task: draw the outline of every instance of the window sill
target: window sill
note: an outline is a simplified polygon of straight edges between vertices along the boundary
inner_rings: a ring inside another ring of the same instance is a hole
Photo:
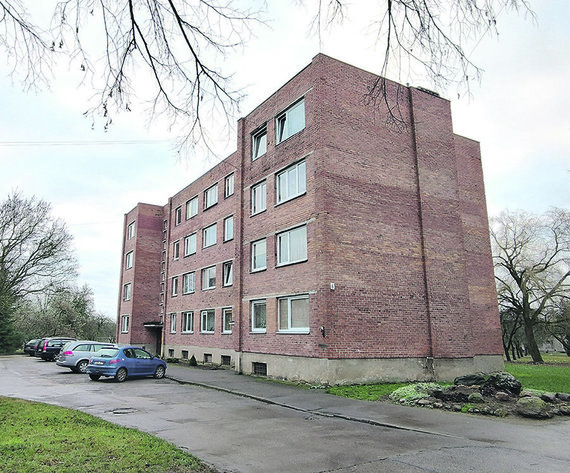
[[[193,331],[184,331],[180,333],[182,333],[182,335],[190,335],[194,333]]]
[[[215,333],[214,331],[204,332],[206,331],[201,331],[200,334],[203,335],[214,335]]]
[[[251,273],[249,274],[259,273],[267,270],[267,267],[263,267],[265,268],[253,269],[249,272]]]
[[[224,331],[223,330],[222,335],[230,335],[233,333],[230,331]]]
[[[203,288],[202,291],[208,291],[213,290],[217,287],[214,286],[214,287]]]
[[[276,265],[276,268],[284,267],[286,266],[290,266],[307,262],[308,260],[308,258],[302,260],[291,262],[281,263]]]
[[[299,330],[277,331],[276,334],[281,335],[308,335],[310,334],[310,330],[308,329],[306,330]]]
[[[262,334],[266,334],[266,330],[257,330],[255,331],[250,331],[249,334],[253,335]]]

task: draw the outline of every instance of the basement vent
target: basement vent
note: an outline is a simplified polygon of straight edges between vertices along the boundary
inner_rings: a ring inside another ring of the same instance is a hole
[[[182,359],[187,360],[188,358],[188,351],[186,350],[182,350],[181,355],[182,353]]]
[[[209,354],[205,353],[204,356],[204,363],[212,363],[212,354]]]
[[[226,366],[230,366],[231,362],[231,356],[225,355],[221,355],[221,364]]]
[[[262,376],[267,376],[267,364],[265,363],[253,362],[252,365],[252,373],[253,375]]]

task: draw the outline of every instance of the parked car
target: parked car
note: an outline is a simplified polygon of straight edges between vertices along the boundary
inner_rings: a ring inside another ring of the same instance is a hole
[[[103,348],[112,348],[116,347],[116,344],[85,340],[78,341],[76,340],[68,342],[62,347],[58,357],[55,363],[59,366],[70,368],[72,371],[80,373],[85,373],[90,358],[92,357]]]
[[[35,351],[36,353],[37,346],[41,339],[32,339],[24,344],[24,353],[28,354],[30,356],[35,356]]]
[[[127,377],[146,376],[153,376],[158,379],[165,376],[167,367],[164,361],[141,348],[133,346],[126,347],[106,348],[102,349],[90,359],[86,371],[91,380],[98,380],[101,376],[114,377],[117,382],[123,382]]]
[[[39,357],[47,361],[54,361],[61,349],[61,347],[70,341],[76,340],[75,338],[65,337],[53,337],[49,338],[44,338],[39,342],[34,356]]]

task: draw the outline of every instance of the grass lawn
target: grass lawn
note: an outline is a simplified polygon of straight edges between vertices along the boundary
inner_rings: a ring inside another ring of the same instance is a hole
[[[137,430],[120,427],[92,416],[76,411],[49,405],[4,397],[0,397],[0,471],[14,473],[50,473],[54,472],[79,473],[99,472],[112,473],[136,473],[144,471],[155,473],[211,473],[210,469],[198,459],[186,453],[169,443]]]

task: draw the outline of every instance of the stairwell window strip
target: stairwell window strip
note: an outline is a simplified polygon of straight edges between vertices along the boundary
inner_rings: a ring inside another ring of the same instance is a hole
[[[129,328],[130,316],[128,315],[122,315],[121,318],[121,333],[127,333],[129,332]]]

